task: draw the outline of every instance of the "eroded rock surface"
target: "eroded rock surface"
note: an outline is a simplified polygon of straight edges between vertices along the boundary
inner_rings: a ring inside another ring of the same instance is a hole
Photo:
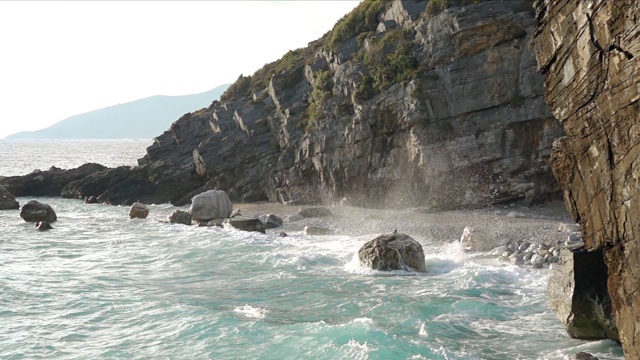
[[[358,254],[361,265],[377,270],[387,271],[394,270],[406,270],[411,271],[426,272],[425,259],[423,250],[421,245],[408,235],[401,233],[395,233],[381,235],[366,243],[359,249]]]
[[[552,159],[553,171],[562,188],[567,207],[575,220],[581,224],[585,246],[591,251],[603,251],[608,271],[608,288],[621,342],[628,359],[640,359],[640,120],[640,7],[640,3],[634,0],[599,1],[595,0],[573,1],[536,1],[537,21],[535,45],[539,66],[545,78],[546,98],[554,115],[563,125],[567,135],[555,144]]]
[[[55,212],[51,206],[47,204],[41,203],[35,200],[32,200],[22,206],[20,210],[20,216],[24,221],[29,222],[35,222],[33,223],[42,222],[51,223],[57,221],[57,216]]]
[[[4,186],[0,186],[0,210],[10,210],[19,209],[19,205],[18,200],[17,202],[15,198]]]

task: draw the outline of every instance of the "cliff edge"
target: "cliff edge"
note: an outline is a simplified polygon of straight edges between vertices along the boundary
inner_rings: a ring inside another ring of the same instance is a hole
[[[574,1],[558,0],[540,0],[535,3],[537,14],[537,28],[535,38],[535,48],[540,68],[545,78],[546,98],[554,115],[563,125],[567,135],[555,143],[551,160],[553,171],[562,188],[567,208],[575,220],[581,224],[585,245],[590,251],[603,250],[608,272],[608,290],[611,297],[620,339],[628,359],[640,359],[640,120],[640,61],[640,3],[630,0],[603,1],[595,0]]]

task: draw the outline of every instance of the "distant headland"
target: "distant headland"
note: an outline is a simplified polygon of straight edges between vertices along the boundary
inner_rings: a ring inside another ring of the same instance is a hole
[[[6,139],[12,140],[27,139],[125,139],[129,138],[140,139],[150,139],[163,133],[176,119],[189,112],[209,106],[214,100],[218,100],[231,84],[224,84],[202,93],[177,96],[157,95],[72,116],[43,129],[34,131],[25,131],[7,136]]]

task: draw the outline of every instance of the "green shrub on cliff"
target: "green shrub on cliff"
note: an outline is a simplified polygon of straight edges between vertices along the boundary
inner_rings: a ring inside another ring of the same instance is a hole
[[[309,98],[308,119],[305,128],[306,132],[309,132],[313,124],[321,115],[324,107],[327,101],[332,95],[333,81],[331,72],[327,71],[320,71],[317,75],[315,84]]]
[[[336,49],[345,41],[361,34],[375,30],[378,24],[378,17],[388,7],[391,2],[382,0],[365,0],[352,11],[340,19],[336,24],[330,33],[327,43],[327,47],[332,50]]]
[[[227,102],[250,96],[252,92],[263,89],[267,87],[272,76],[276,74],[286,73],[285,86],[294,84],[302,79],[303,75],[303,66],[305,62],[305,57],[308,57],[314,46],[310,46],[304,49],[301,48],[287,52],[283,57],[273,62],[266,64],[251,76],[246,76],[241,75],[228,89],[221,97],[221,102]]]
[[[415,78],[418,72],[419,63],[412,53],[413,46],[412,33],[399,29],[395,29],[387,32],[381,37],[373,35],[368,38],[368,49],[362,48],[356,57],[356,61],[361,63],[368,71],[368,75],[365,75],[356,89],[355,95],[358,100],[367,100],[390,87],[391,85]]]

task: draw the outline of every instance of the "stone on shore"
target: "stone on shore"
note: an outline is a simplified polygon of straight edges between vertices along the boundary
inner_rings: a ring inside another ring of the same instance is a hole
[[[359,249],[358,254],[361,265],[372,269],[385,271],[400,270],[426,272],[425,259],[422,247],[419,243],[406,234],[400,233],[394,233],[392,234],[383,234],[366,243]]]
[[[192,215],[192,219],[199,222],[207,222],[216,219],[224,219],[229,217],[232,213],[233,207],[229,197],[225,191],[219,190],[210,190],[194,196],[189,211]]]
[[[38,222],[43,221],[49,223],[55,222],[57,220],[57,216],[55,212],[50,205],[41,203],[35,200],[30,200],[27,204],[23,205],[20,212],[20,216],[24,221],[29,222]]]
[[[242,215],[239,215],[232,218],[229,218],[224,221],[224,223],[229,225],[240,230],[248,231],[252,231],[256,232],[265,233],[265,227],[263,223],[259,218]]]
[[[137,218],[144,219],[148,216],[149,212],[149,208],[144,204],[139,202],[134,202],[136,203],[133,203],[129,211],[129,218],[132,219]]]
[[[192,216],[190,212],[179,210],[174,210],[168,217],[168,221],[171,223],[176,223],[180,224],[191,225],[192,223]]]
[[[19,204],[16,200],[14,196],[3,186],[0,186],[0,210],[12,210],[19,209]]]
[[[572,338],[593,340],[598,339],[611,339],[619,341],[618,331],[612,310],[612,306],[607,287],[607,268],[604,261],[603,251],[599,250],[590,252],[584,251],[571,251],[564,249],[561,252],[560,260],[548,282],[547,290],[549,303],[556,316],[561,320],[567,332]]]

